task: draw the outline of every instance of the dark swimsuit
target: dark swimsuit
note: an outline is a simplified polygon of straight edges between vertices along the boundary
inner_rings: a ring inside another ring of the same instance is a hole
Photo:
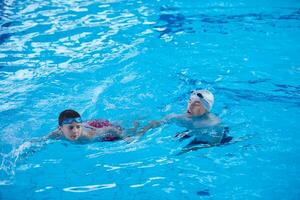
[[[229,131],[229,127],[224,127],[223,132],[224,133],[222,138],[220,142],[221,145],[228,143],[234,138],[230,136],[228,136]],[[186,130],[180,133],[178,133],[174,136],[177,138],[180,138],[180,142],[181,141],[183,140],[191,137],[192,136],[188,135],[189,130]],[[189,145],[206,144],[208,144],[208,142],[196,140],[194,140],[190,142]],[[191,113],[188,109],[187,112],[188,114],[192,114]]]
[[[100,129],[104,127],[110,127],[115,126],[111,124],[108,120],[96,119],[95,120],[89,121],[86,123],[90,126],[95,127],[93,128],[98,128]],[[106,136],[102,138],[102,141],[115,141],[121,139],[116,136],[109,134],[106,135]]]
[[[223,145],[229,143],[233,138],[234,137],[228,136],[229,131],[229,127],[224,127],[223,132],[223,136],[220,142],[220,145]],[[174,136],[177,138],[179,138],[179,141],[181,141],[185,139],[187,139],[191,137],[189,134],[188,136],[189,130],[185,130],[185,131],[178,133]],[[195,139],[191,141],[188,145],[189,146],[191,146],[199,144],[209,144],[208,142]]]

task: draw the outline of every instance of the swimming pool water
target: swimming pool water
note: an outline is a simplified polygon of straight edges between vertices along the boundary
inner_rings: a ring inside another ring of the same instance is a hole
[[[113,0],[27,1],[2,0],[0,4],[0,157],[0,199],[191,199],[299,199],[300,171],[299,109],[300,105],[300,2],[296,0],[280,1],[223,1],[219,0],[199,1],[135,1]],[[150,131],[138,141],[128,144],[122,141],[79,145],[63,141],[49,141],[45,143],[29,143],[32,139],[42,137],[56,128],[58,114],[64,109],[71,108],[78,110],[84,119],[105,118],[129,128],[136,119],[143,125],[154,119],[159,119],[168,114],[185,112],[189,92],[196,88],[208,88],[215,94],[214,113],[221,117],[223,122],[230,127],[230,134],[236,142],[228,145],[204,149],[177,155],[187,143],[174,140],[174,135],[183,129],[173,125],[167,125]]]

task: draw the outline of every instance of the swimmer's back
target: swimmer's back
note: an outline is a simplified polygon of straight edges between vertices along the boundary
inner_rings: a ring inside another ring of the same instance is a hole
[[[105,127],[114,126],[107,120],[99,119],[95,119],[93,120],[85,122],[88,123],[86,124],[95,128],[101,128]]]
[[[99,129],[107,127],[116,127],[107,120],[101,119],[93,119],[95,120],[87,121],[86,123],[87,125],[97,129]],[[120,138],[114,135],[110,134],[107,134],[102,137],[100,137],[101,139],[101,141],[115,141],[120,139]]]

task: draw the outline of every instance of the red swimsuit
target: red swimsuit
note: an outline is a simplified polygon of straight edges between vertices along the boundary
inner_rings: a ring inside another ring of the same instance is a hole
[[[96,128],[100,128],[113,126],[115,125],[112,125],[108,120],[94,119],[96,120],[88,121],[87,123],[88,125]],[[109,134],[105,136],[102,141],[114,141],[119,139],[119,138],[113,135]]]

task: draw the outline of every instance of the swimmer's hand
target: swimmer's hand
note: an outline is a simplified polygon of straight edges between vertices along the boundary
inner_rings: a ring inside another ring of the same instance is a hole
[[[145,134],[145,133],[151,129],[158,127],[162,124],[162,121],[158,121],[154,120],[153,122],[152,120],[149,124],[142,128],[138,131],[137,132],[137,136],[140,137]]]

